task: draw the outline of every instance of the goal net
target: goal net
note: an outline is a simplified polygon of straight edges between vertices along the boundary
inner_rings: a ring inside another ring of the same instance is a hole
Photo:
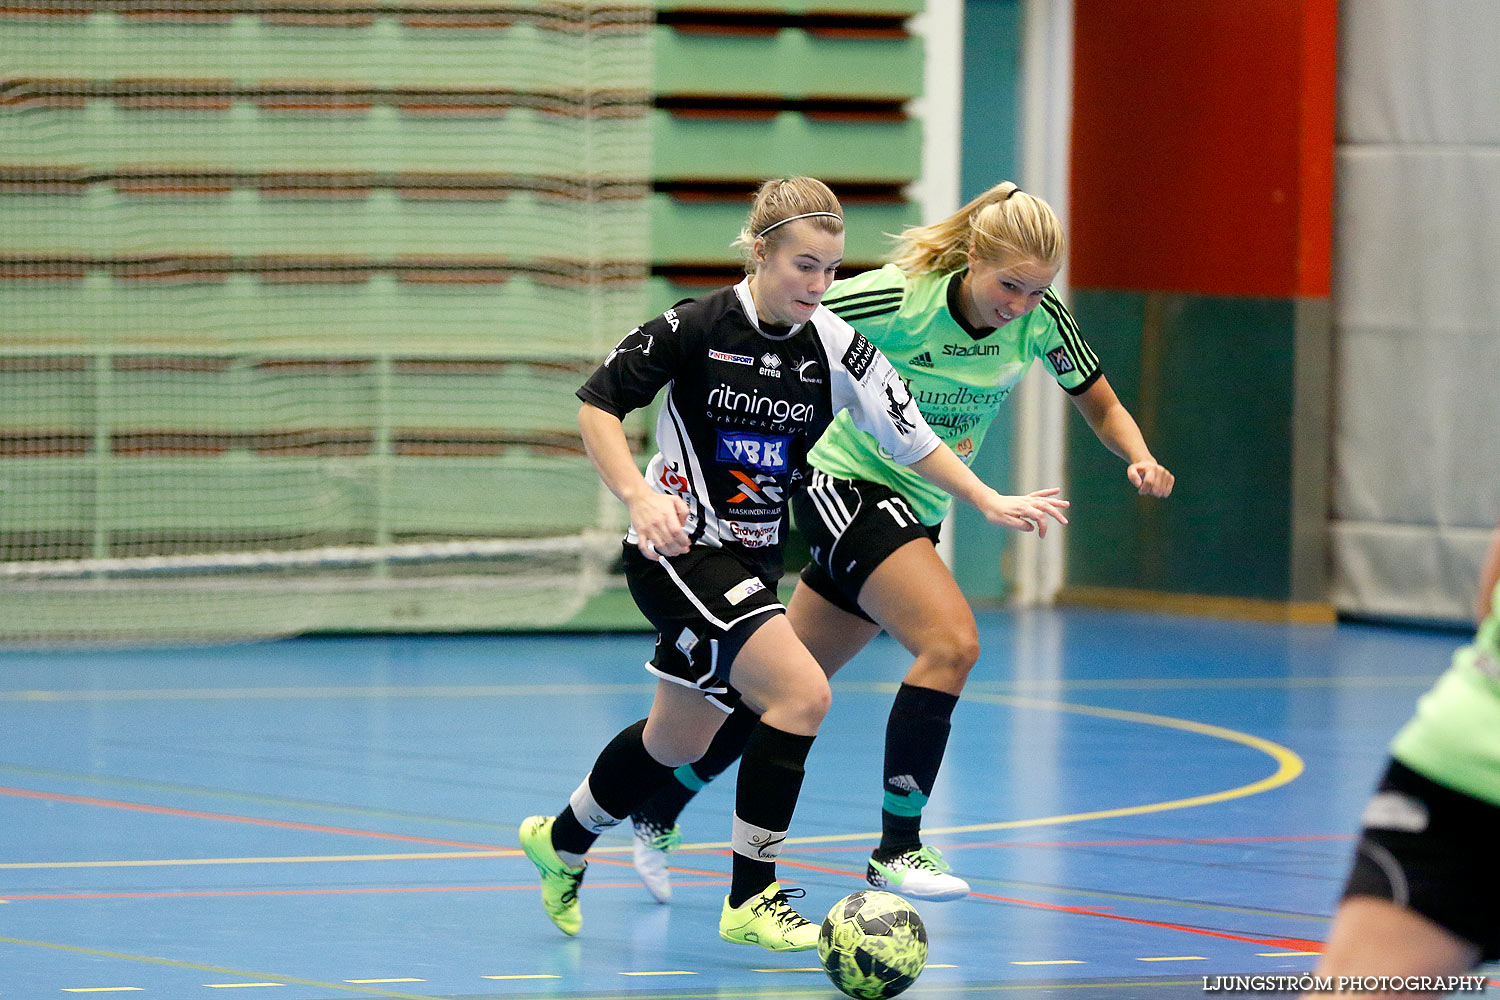
[[[0,598],[0,643],[222,639],[345,629],[429,630],[549,626],[567,622],[610,581],[622,517],[580,449],[573,391],[647,305],[651,8],[633,2],[429,0],[18,0],[0,3]],[[639,447],[644,424],[627,426]]]

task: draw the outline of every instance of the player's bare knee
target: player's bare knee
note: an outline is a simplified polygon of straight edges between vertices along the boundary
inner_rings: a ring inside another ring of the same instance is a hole
[[[777,716],[792,723],[802,732],[815,733],[831,707],[832,697],[826,677],[819,672],[814,676],[809,676],[794,685],[780,702]]]
[[[978,659],[980,650],[978,636],[973,632],[961,631],[941,634],[923,646],[919,654],[925,668],[937,674],[951,686],[961,687]]]
[[[643,740],[647,753],[658,763],[664,766],[674,768],[693,763],[700,759],[707,750],[710,740],[699,737],[695,734],[678,731],[653,732],[648,729]]]

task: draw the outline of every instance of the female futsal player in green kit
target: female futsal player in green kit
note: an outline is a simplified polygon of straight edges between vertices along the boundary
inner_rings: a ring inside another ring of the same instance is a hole
[[[793,499],[793,513],[810,546],[813,562],[804,570],[786,614],[795,632],[830,677],[884,629],[916,657],[895,698],[886,727],[881,842],[866,866],[869,884],[925,900],[962,898],[970,889],[920,837],[920,820],[944,755],[953,709],[979,653],[977,628],[971,608],[933,545],[953,499],[892,461],[875,439],[840,416],[809,455],[815,470],[807,489]],[[1066,238],[1050,206],[1008,182],[996,186],[944,220],[904,231],[891,264],[833,284],[823,303],[877,346],[901,376],[892,411],[913,400],[929,425],[964,461],[970,461],[1007,396],[1035,360],[1044,364],[1105,446],[1125,461],[1127,482],[1143,496],[1167,497],[1174,476],[1153,457],[1135,421],[1121,404],[1068,311],[1049,289],[1063,262]],[[742,705],[698,762],[675,769],[674,779],[634,814],[636,868],[654,897],[670,899],[667,853],[681,841],[675,820],[692,796],[733,761],[756,720]]]
[[[1495,915],[1500,878],[1493,858],[1500,837],[1500,529],[1497,525],[1482,569],[1475,609],[1480,624],[1473,642],[1455,652],[1451,666],[1419,701],[1415,715],[1394,737],[1387,771],[1362,817],[1362,834],[1325,949],[1314,975],[1335,981],[1345,977],[1395,981],[1395,986],[1365,990],[1361,996],[1378,998],[1435,997],[1447,989],[1421,989],[1421,980],[1451,980],[1479,963],[1500,960],[1500,922]],[[1338,991],[1310,996],[1347,995]]]

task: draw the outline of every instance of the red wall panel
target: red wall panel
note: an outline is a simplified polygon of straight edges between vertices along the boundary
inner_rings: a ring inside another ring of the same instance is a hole
[[[1336,0],[1075,0],[1075,82],[1070,205],[1071,281],[1077,287],[1173,291],[1230,295],[1325,297],[1329,292],[1335,69]]]

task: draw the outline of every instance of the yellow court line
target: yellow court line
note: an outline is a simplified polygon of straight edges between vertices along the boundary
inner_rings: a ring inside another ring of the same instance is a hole
[[[1138,957],[1136,961],[1147,962],[1164,962],[1187,961],[1207,960],[1206,956],[1188,956]]]
[[[1029,961],[1013,961],[1009,964],[1015,965],[1024,966],[1064,965],[1073,964],[1085,964],[1080,960],[1031,960]]]
[[[43,949],[88,956],[115,959],[189,970],[268,979],[273,978],[265,973],[127,953],[122,953],[58,943],[5,937],[0,937],[0,945],[5,944]],[[294,977],[276,976],[281,982],[266,985],[300,985],[371,996],[387,997],[396,1000],[443,1000],[430,995],[409,994]]]
[[[514,975],[491,975],[481,976],[481,978],[493,980],[526,980],[549,979],[557,979],[562,977],[552,974],[518,974]]]
[[[116,992],[133,991],[144,991],[145,988],[129,986],[121,986],[117,987],[70,988],[61,988],[61,992],[82,993]]]
[[[344,982],[354,984],[377,984],[404,983],[425,982],[425,979],[415,978],[378,978],[374,979],[354,979],[344,980]]]
[[[519,849],[497,849],[488,851],[435,852],[357,855],[288,856],[182,859],[155,859],[55,862],[0,863],[0,870],[39,869],[162,867],[203,865],[269,864],[327,863],[332,862],[389,861],[513,857],[523,856]]]
[[[378,699],[397,697],[432,698],[587,696],[649,692],[655,689],[651,683],[414,686],[318,686],[294,687],[112,689],[39,689],[0,691],[0,702],[123,702],[169,700],[239,701],[257,699],[269,700]],[[967,688],[964,696],[996,689],[1013,692],[1184,690],[1246,688],[1265,689],[1428,687],[1432,681],[1405,674],[1270,678],[1259,677],[1099,678],[1018,680],[1013,682],[975,681]],[[834,685],[838,692],[873,691],[893,694],[898,685],[886,682],[839,682]]]
[[[1239,744],[1268,755],[1277,765],[1275,772],[1260,780],[1214,793],[1111,809],[1019,820],[925,829],[923,834],[938,835],[1057,825],[1156,813],[1208,805],[1263,793],[1289,783],[1301,775],[1306,766],[1294,751],[1275,742],[1224,727],[1154,714],[1014,696],[966,694],[964,700],[1085,715],[1125,722],[1179,730]],[[880,837],[876,832],[787,838],[787,845],[865,841]],[[729,842],[706,842],[680,845],[679,850],[728,849]]]
[[[1150,814],[1208,805],[1263,793],[1289,783],[1303,773],[1306,765],[1294,751],[1272,741],[1224,727],[1161,715],[1024,697],[966,693],[968,701],[1063,712],[1182,731],[1235,743],[1265,754],[1278,764],[1274,773],[1261,780],[1217,792],[1133,806],[1036,818],[926,829],[930,836],[1056,825]],[[305,863],[337,861],[446,859],[520,856],[521,852],[513,848],[489,851],[406,854],[314,856],[279,858],[253,858],[78,862],[0,863],[0,869],[91,867],[139,867],[202,864]],[[880,835],[878,831],[847,834],[787,838],[788,845],[867,841]],[[678,850],[725,850],[731,846],[726,841],[683,844]],[[628,846],[609,846],[596,849],[595,853],[615,853],[631,850]],[[894,685],[870,685],[870,690],[888,688],[895,691]]]
[[[699,975],[695,972],[682,970],[666,970],[664,971],[626,971],[618,973],[624,976],[640,977],[659,976],[688,976]]]
[[[654,690],[654,684],[637,682],[610,684],[480,685],[452,686],[359,686],[212,688],[109,689],[0,691],[0,702],[130,702],[164,700],[242,701],[256,699],[278,700],[377,699],[397,697],[444,698],[560,696],[631,694]]]

